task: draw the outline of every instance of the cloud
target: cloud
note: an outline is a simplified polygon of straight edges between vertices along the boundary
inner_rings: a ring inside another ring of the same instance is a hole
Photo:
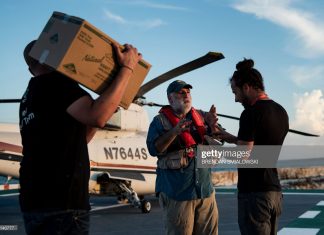
[[[127,20],[122,17],[111,12],[107,10],[104,10],[105,16],[110,20],[116,23],[121,24],[127,24]]]
[[[154,28],[167,24],[160,19],[155,19],[153,20],[148,20],[138,24],[138,26],[140,26],[144,24],[147,29],[149,29]]]
[[[324,77],[324,68],[323,64],[318,66],[291,66],[288,71],[289,75],[289,76],[294,83],[298,86],[302,87],[306,85],[314,83],[316,81],[321,81]]]
[[[129,20],[119,15],[115,14],[108,10],[104,9],[104,13],[106,18],[109,20],[118,24],[127,25],[140,28],[147,29],[157,28],[158,27],[166,24],[163,20],[159,19],[152,19],[141,21],[135,21]]]
[[[316,134],[324,135],[324,99],[323,94],[321,90],[314,90],[309,93],[307,92],[300,96],[296,95],[296,100],[295,105],[296,111],[294,119],[291,123],[291,127],[294,129],[306,130]]]
[[[324,55],[324,23],[318,22],[315,16],[308,12],[292,7],[292,0],[241,0],[232,6],[237,10],[246,13],[253,14],[258,18],[267,20],[285,28],[289,30],[295,34],[297,39],[302,45],[302,51],[299,52],[301,57],[313,57],[321,55]]]
[[[182,7],[174,5],[158,3],[152,1],[142,0],[117,0],[119,1],[113,0],[107,0],[105,1],[111,4],[115,4],[132,5],[141,6],[141,7],[157,9],[162,10],[182,11],[189,11],[189,9],[185,7]]]
[[[165,4],[151,2],[149,1],[145,1],[139,0],[137,1],[129,1],[128,3],[130,4],[143,6],[143,7],[159,9],[166,10],[186,11],[188,11],[188,8]]]

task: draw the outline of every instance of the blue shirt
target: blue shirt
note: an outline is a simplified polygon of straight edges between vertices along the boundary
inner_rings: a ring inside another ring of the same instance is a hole
[[[191,200],[196,199],[205,198],[209,197],[214,190],[212,186],[211,177],[211,172],[210,168],[197,168],[196,157],[190,158],[188,167],[180,169],[175,170],[169,169],[163,169],[157,168],[156,188],[155,189],[157,193],[162,192],[172,199],[179,201]],[[153,157],[158,155],[155,145],[155,140],[166,132],[164,129],[159,117],[157,115],[151,123],[149,129],[147,139],[147,144],[149,152]],[[190,117],[185,117],[190,120]]]

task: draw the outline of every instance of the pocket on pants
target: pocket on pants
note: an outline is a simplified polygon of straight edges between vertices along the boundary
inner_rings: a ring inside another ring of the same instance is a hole
[[[281,215],[282,211],[283,197],[282,193],[278,193],[278,194],[276,198],[275,205],[275,212],[277,216]]]
[[[271,209],[270,202],[264,197],[260,195],[253,195],[251,199],[249,201],[249,212],[253,219],[259,222],[263,222],[268,221],[271,217]]]

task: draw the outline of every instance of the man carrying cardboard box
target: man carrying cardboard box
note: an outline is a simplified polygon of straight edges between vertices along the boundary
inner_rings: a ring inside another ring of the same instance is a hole
[[[54,12],[39,36],[29,55],[33,58],[76,81],[96,93],[100,95],[112,81],[115,77],[119,67],[115,60],[111,43],[118,43],[112,38],[87,21],[81,18],[60,12]],[[124,93],[119,105],[126,109],[130,106],[151,67],[152,66],[142,58],[133,69],[133,73]]]
[[[89,234],[89,203],[88,184],[90,172],[89,158],[87,145],[94,135],[97,127],[103,127],[115,111],[123,95],[135,67],[142,56],[132,45],[126,44],[123,52],[117,44],[113,45],[120,68],[112,83],[103,92],[97,99],[93,100],[89,94],[79,86],[77,82],[52,69],[36,60],[29,55],[35,41],[31,41],[24,50],[24,56],[30,71],[33,75],[21,100],[19,113],[20,121],[20,127],[23,149],[23,157],[20,170],[20,204],[24,219],[26,234]]]

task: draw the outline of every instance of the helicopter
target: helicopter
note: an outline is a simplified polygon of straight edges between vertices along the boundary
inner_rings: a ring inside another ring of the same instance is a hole
[[[146,102],[145,94],[161,84],[176,77],[194,70],[219,60],[225,58],[223,54],[218,52],[208,52],[208,53],[196,59],[175,68],[153,79],[141,86],[132,103],[127,110],[119,108],[103,128],[98,130],[92,141],[88,145],[91,172],[89,184],[89,194],[96,195],[117,196],[123,202],[127,201],[135,207],[140,209],[144,213],[149,213],[151,209],[151,205],[149,201],[144,199],[145,195],[154,194],[155,190],[156,168],[156,158],[150,155],[146,146],[146,140],[149,123],[149,118],[144,106],[155,106],[162,107],[163,105],[151,102]],[[22,148],[18,124],[0,124],[0,174],[7,177],[19,179],[19,169],[22,158]],[[21,99],[1,99],[0,103],[19,103]],[[312,134],[291,129],[290,132],[306,136],[318,136]],[[218,113],[217,116],[238,120],[239,118]]]

